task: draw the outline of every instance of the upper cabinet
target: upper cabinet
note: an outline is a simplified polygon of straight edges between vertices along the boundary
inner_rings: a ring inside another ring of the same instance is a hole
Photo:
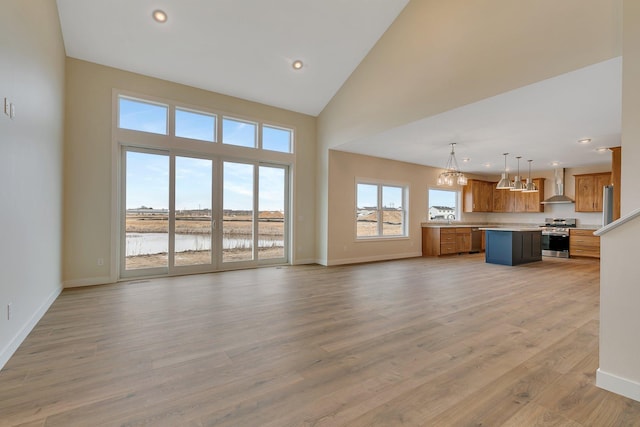
[[[493,212],[514,212],[514,197],[515,193],[507,189],[499,189],[495,188],[496,183],[492,186],[493,206]]]
[[[609,171],[604,173],[598,173],[575,175],[575,212],[601,212],[603,208],[603,187],[612,183],[611,174]]]
[[[536,193],[531,193],[515,192],[508,190],[496,189],[496,182],[491,182],[473,179],[469,179],[467,184],[463,190],[463,209],[465,213],[474,212],[513,212],[517,213],[532,212],[544,212],[544,205],[541,204],[544,198],[544,178],[537,178],[532,180],[540,190]]]
[[[533,193],[516,192],[508,190],[496,189],[494,182],[492,187],[493,197],[493,212],[508,212],[523,213],[544,212],[544,207],[541,203],[544,199],[544,178],[537,178],[532,180],[540,191]]]
[[[495,184],[487,181],[473,179],[469,179],[467,184],[463,190],[463,209],[465,213],[474,212],[493,212],[493,188]]]
[[[538,187],[538,192],[534,193],[515,192],[514,199],[515,206],[514,207],[514,212],[526,212],[530,213],[539,212],[544,212],[544,207],[541,203],[544,199],[544,178],[537,178],[531,180]]]

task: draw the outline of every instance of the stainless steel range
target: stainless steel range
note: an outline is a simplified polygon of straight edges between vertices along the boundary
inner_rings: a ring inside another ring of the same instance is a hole
[[[542,255],[552,257],[569,258],[569,230],[576,227],[576,218],[545,218],[545,226],[541,226],[542,232]]]

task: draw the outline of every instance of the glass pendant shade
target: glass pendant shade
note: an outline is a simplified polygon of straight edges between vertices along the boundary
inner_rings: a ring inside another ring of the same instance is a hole
[[[437,181],[437,185],[443,185],[452,186],[457,183],[459,185],[463,185],[463,186],[467,184],[467,179],[464,175],[459,169],[455,155],[454,149],[455,143],[451,143],[451,150],[449,158],[446,166],[444,171],[439,174]]]

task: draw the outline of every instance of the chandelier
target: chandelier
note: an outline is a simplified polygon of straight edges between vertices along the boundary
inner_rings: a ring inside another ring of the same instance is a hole
[[[440,173],[437,182],[438,185],[445,185],[452,186],[456,183],[459,185],[467,185],[467,179],[464,174],[460,171],[455,155],[454,148],[456,144],[454,143],[450,143],[451,147],[451,151],[444,171]]]

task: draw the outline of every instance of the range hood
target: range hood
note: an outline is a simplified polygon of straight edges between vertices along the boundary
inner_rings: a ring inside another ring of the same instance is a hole
[[[564,195],[564,176],[565,172],[563,167],[562,169],[554,169],[554,175],[553,196],[540,203],[543,204],[563,204],[574,203],[574,201],[568,197]]]

